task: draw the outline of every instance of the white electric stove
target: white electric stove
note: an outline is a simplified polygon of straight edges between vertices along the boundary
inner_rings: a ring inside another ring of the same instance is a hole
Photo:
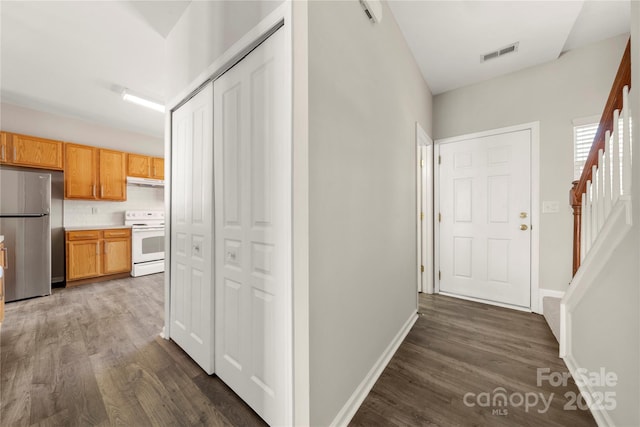
[[[164,246],[165,242],[164,223],[164,211],[131,210],[125,212],[125,225],[132,227],[132,267],[131,276],[135,277],[145,275],[162,272],[164,271]]]

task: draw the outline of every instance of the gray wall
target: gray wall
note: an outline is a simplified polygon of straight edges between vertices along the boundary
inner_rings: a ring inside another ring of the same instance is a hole
[[[278,6],[283,0],[272,1],[268,0],[258,1],[192,1],[166,39],[167,67],[167,99],[171,100],[188,86],[197,77],[236,42]]]
[[[11,104],[3,103],[0,106],[1,113],[0,118],[0,128],[5,131],[12,132],[82,144],[111,149],[163,157],[164,149],[164,139],[122,130],[66,116],[39,111]]]
[[[309,43],[309,231],[310,381],[311,425],[327,426],[342,408],[397,333],[416,309],[416,236],[415,121],[431,134],[432,96],[385,2],[382,23],[370,24],[357,1],[311,1],[308,7]]]
[[[619,36],[587,47],[567,52],[555,61],[487,81],[434,96],[434,139],[438,139],[540,120],[540,201],[560,201],[560,213],[540,214],[540,288],[565,290],[572,277],[572,211],[568,201],[568,196],[573,176],[573,119],[601,115],[627,40],[629,36]]]

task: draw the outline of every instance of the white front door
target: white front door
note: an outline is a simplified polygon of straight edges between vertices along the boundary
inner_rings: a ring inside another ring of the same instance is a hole
[[[440,224],[440,292],[527,308],[531,305],[531,131],[529,129],[440,144],[439,184]]]
[[[170,337],[209,374],[214,372],[213,341],[213,297],[212,256],[213,226],[211,207],[213,195],[213,179],[212,160],[213,152],[212,124],[213,84],[209,85],[172,114],[171,237],[171,314]]]
[[[291,422],[287,415],[287,385],[290,381],[291,357],[291,332],[288,328],[291,304],[291,141],[288,135],[285,105],[290,102],[285,95],[284,33],[281,28],[214,83],[214,139],[216,264],[215,311],[216,374],[271,425],[285,425]]]

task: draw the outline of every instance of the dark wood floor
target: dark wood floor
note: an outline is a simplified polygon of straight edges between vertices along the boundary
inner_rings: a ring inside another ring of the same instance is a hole
[[[0,426],[95,425],[156,426],[264,426],[262,420],[215,376],[209,377],[175,344],[158,336],[163,323],[163,274],[55,290],[52,296],[8,304],[0,338]],[[353,426],[467,426],[476,425],[499,426],[572,426],[595,425],[590,415],[582,411],[564,411],[564,392],[577,391],[573,383],[566,387],[536,386],[536,367],[548,367],[553,371],[566,371],[557,354],[557,343],[541,317],[445,297],[421,296],[421,316],[353,420]],[[549,411],[540,415],[541,404],[529,411],[507,405],[507,415],[492,415],[492,407],[469,407],[464,404],[464,393],[491,393],[502,386],[508,394],[534,392],[555,395]]]
[[[565,405],[571,407],[572,402],[564,396],[579,393],[575,384],[570,378],[566,387],[552,387],[547,380],[537,386],[537,368],[549,368],[551,372],[567,372],[565,365],[558,357],[558,344],[542,316],[448,297],[420,294],[420,310],[422,314],[351,422],[353,426],[596,426],[590,412],[582,410],[565,410]],[[499,395],[508,396],[507,406],[500,406],[500,399],[492,400]],[[547,403],[552,396],[549,409],[545,411],[541,393]],[[529,410],[522,404],[521,397],[530,401]]]
[[[152,275],[55,290],[51,296],[6,304],[6,322],[2,325],[0,343],[0,426],[116,426],[193,426],[242,426],[265,425],[259,417],[218,379],[207,375],[175,344],[158,336],[163,324],[163,274]]]

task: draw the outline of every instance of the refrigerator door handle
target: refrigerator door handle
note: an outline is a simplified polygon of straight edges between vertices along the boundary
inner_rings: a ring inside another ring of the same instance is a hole
[[[0,215],[0,218],[38,218],[43,217],[48,215],[48,213],[39,213],[35,214],[6,214]]]
[[[8,269],[8,248],[1,248],[3,260],[3,265],[5,270]],[[4,291],[3,294],[4,296]]]

